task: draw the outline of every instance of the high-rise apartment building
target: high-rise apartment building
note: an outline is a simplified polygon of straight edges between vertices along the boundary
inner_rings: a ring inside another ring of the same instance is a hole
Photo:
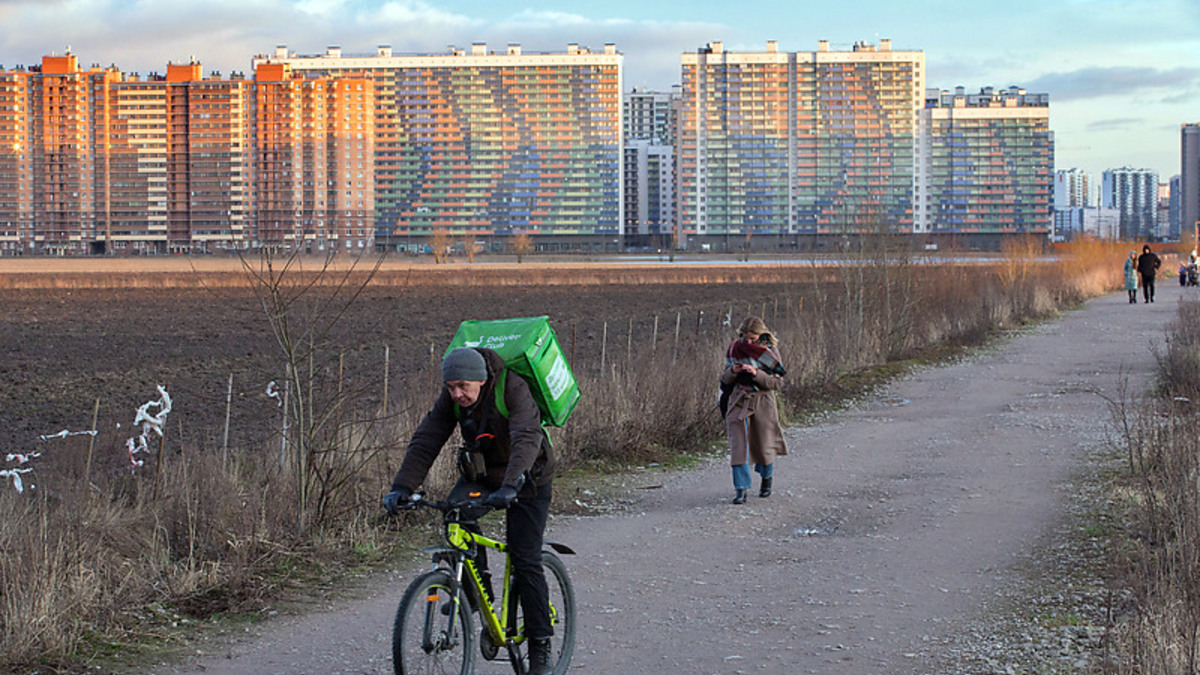
[[[1156,172],[1148,170],[1124,167],[1104,171],[1102,179],[1102,206],[1115,209],[1119,214],[1119,226],[1120,238],[1126,240],[1142,240],[1158,236],[1157,225],[1158,197],[1158,177]]]
[[[375,117],[374,80],[360,78],[300,77],[286,64],[261,64],[255,73],[256,119],[255,219],[260,242],[267,246],[298,247],[308,251],[343,250],[361,251],[374,249],[374,177]]]
[[[718,41],[682,58],[682,105],[679,149],[680,221],[686,234],[729,239],[731,235],[888,231],[907,231],[913,228],[913,199],[917,113],[924,101],[924,54],[916,51],[894,51],[886,39],[878,47],[859,43],[849,52],[831,51],[823,40],[815,53],[781,53],[773,40],[762,53],[728,53]]]
[[[103,195],[104,174],[97,171],[97,159],[105,153],[104,133],[97,134],[98,127],[103,129],[110,85],[121,77],[115,69],[81,69],[76,56],[45,56],[38,70],[16,75],[29,78],[29,108],[31,117],[32,225],[31,249],[38,253],[57,255],[95,252],[98,231],[103,233],[104,227],[97,219],[103,210],[97,198]]]
[[[1093,206],[1092,193],[1092,180],[1090,174],[1078,168],[1056,170],[1054,180],[1054,207],[1059,209],[1068,208],[1077,208]]]
[[[953,92],[930,92],[924,113],[923,140],[928,135],[927,152],[921,153],[926,162],[918,177],[917,231],[952,233],[1049,233],[1053,222],[1054,156],[1049,121],[1049,95],[1031,94],[1017,87],[998,90],[989,87],[969,96],[961,86]],[[1077,188],[1086,196],[1086,182]]]
[[[858,42],[851,51],[832,51],[825,40],[812,53],[783,53],[771,41],[763,53],[732,53],[717,42],[682,58],[682,106],[679,149],[680,218],[684,232],[701,236],[777,234],[781,246],[789,234],[814,234],[813,245],[823,247],[821,235],[884,232],[998,234],[1049,232],[1053,223],[1053,141],[1049,126],[1049,97],[1018,88],[926,93],[923,52],[893,50],[889,39],[876,46]]]
[[[621,72],[622,56],[609,44],[599,54],[573,44],[561,54],[524,53],[519,45],[509,45],[504,53],[489,52],[482,43],[469,50],[453,49],[446,55],[393,56],[390,47],[381,46],[373,56],[343,56],[340,48],[332,47],[322,56],[296,56],[280,46],[273,55],[256,56],[254,64],[288,64],[295,72],[370,79],[375,83],[376,138],[375,151],[375,222],[377,243],[398,248],[420,245],[436,230],[453,236],[483,238],[523,232],[535,235],[570,235],[582,247],[609,246],[622,231]]]
[[[1200,246],[1196,233],[1200,228],[1200,123],[1181,125],[1180,216],[1181,238],[1190,242],[1195,246]]]
[[[322,250],[374,250],[374,82],[350,78],[267,77],[259,84],[240,75],[203,77],[200,63],[168,64],[166,75],[153,74],[144,78],[94,66],[84,71],[70,55],[45,57],[40,67],[0,72],[0,253],[76,254],[189,252],[268,246]]]
[[[627,141],[624,151],[626,160],[624,170],[625,220],[624,239],[627,246],[648,247],[663,249],[678,246],[675,215],[674,170],[675,165],[672,147],[649,139]]]
[[[675,165],[675,146],[678,133],[677,123],[680,107],[680,88],[676,85],[670,93],[636,88],[624,94],[623,102],[624,170],[624,241],[627,246],[664,248],[684,246],[686,242],[679,237],[676,213],[677,175]]]
[[[827,42],[821,40],[815,53],[797,55],[797,98],[796,121],[798,175],[815,175],[816,180],[797,183],[796,204],[800,222],[835,231],[867,233],[911,231],[914,227],[914,175],[917,164],[917,113],[923,107],[925,88],[925,57],[922,51],[893,50],[891,40],[881,40],[877,46],[859,42],[848,52],[831,51]]]
[[[1170,219],[1171,211],[1171,188],[1169,180],[1168,182],[1159,183],[1157,187],[1155,220],[1156,222],[1156,236],[1165,239],[1178,239],[1171,236],[1171,223]]]
[[[651,140],[664,145],[673,145],[677,134],[677,123],[678,105],[681,95],[679,87],[675,86],[671,92],[654,91],[636,87],[623,95],[623,129],[625,141],[642,140]]]
[[[1182,176],[1176,174],[1169,179],[1169,184],[1168,229],[1168,238],[1173,241],[1182,241],[1184,232],[1181,226],[1182,218],[1181,214],[1182,192]]]
[[[29,109],[32,102],[29,92],[31,79],[22,72],[0,72],[0,254],[12,255],[31,247],[33,236],[33,169],[32,165],[33,147],[33,117]]]
[[[174,251],[203,250],[210,246],[235,247],[257,244],[253,221],[253,198],[252,83],[241,77],[202,77],[200,63],[169,65],[164,84],[167,91],[167,123],[168,249]]]
[[[144,80],[138,77],[127,77],[112,87],[112,106],[107,127],[109,151],[104,165],[108,177],[105,221],[104,244],[107,252],[144,254],[165,251],[168,238],[168,88],[160,78]]]

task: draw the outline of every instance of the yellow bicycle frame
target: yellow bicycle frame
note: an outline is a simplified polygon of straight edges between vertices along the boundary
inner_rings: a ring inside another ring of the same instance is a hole
[[[507,544],[467,530],[458,523],[447,523],[447,540],[454,549],[464,554],[470,551],[474,545],[493,549],[504,555],[505,567],[501,585],[502,601],[499,616],[486,598],[481,576],[475,561],[470,556],[460,555],[458,565],[465,565],[467,571],[466,578],[475,590],[476,597],[481,599],[479,613],[483,624],[496,645],[502,645],[508,640],[504,628],[508,623],[510,608],[512,603],[508,601],[508,595],[511,589],[511,562],[507,555]],[[461,569],[455,569],[455,577],[461,580],[464,576]]]

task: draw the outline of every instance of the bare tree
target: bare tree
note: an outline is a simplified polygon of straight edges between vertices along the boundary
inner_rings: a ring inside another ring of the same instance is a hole
[[[356,393],[345,386],[343,371],[347,337],[336,333],[354,303],[378,273],[386,254],[382,254],[365,270],[362,258],[355,257],[347,268],[335,268],[333,254],[326,256],[318,269],[306,269],[297,251],[283,257],[265,249],[257,259],[242,258],[242,263],[267,318],[282,357],[282,386],[281,466],[293,474],[296,486],[296,526],[299,533],[329,520],[342,493],[353,484],[353,479],[374,459],[383,446],[373,426],[374,418],[361,419],[351,412]]]
[[[533,245],[531,237],[525,232],[521,232],[513,237],[511,244],[513,252],[517,257],[518,265],[522,262],[524,257],[530,254],[533,249]]]
[[[429,237],[428,244],[432,250],[436,263],[444,263],[448,258],[452,240],[449,232],[444,229],[435,229]]]
[[[475,246],[474,237],[467,233],[460,238],[459,242],[462,246],[464,255],[469,263],[473,263],[477,251]]]

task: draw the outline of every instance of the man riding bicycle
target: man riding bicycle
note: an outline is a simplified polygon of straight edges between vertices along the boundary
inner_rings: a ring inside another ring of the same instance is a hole
[[[503,357],[489,349],[456,348],[448,353],[441,364],[444,388],[410,440],[400,468],[382,504],[389,514],[395,514],[419,487],[457,425],[465,442],[457,462],[461,476],[450,497],[460,498],[473,491],[491,491],[485,502],[494,508],[506,509],[506,536],[513,567],[513,586],[519,596],[529,644],[529,675],[550,675],[552,671],[550,638],[552,634],[547,585],[541,561],[544,531],[551,499],[555,461],[549,440],[541,424],[540,412],[525,380],[519,376],[506,376]],[[503,383],[503,391],[497,392],[497,383]],[[502,399],[504,413],[496,403]]]

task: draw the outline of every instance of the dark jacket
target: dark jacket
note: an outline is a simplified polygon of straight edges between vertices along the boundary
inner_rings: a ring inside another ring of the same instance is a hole
[[[548,437],[541,425],[540,412],[527,384],[522,377],[511,372],[505,374],[505,403],[508,413],[507,419],[497,411],[495,386],[498,374],[504,369],[503,358],[492,349],[476,349],[484,356],[489,376],[475,404],[461,411],[451,398],[448,391],[443,388],[431,411],[425,416],[409,442],[402,464],[393,481],[393,489],[402,487],[415,491],[420,485],[457,425],[466,445],[482,453],[486,466],[486,477],[483,481],[491,490],[506,485],[517,487],[523,474],[528,476],[523,494],[532,494],[533,488],[547,483],[552,479],[556,463]]]
[[[1157,255],[1150,251],[1145,251],[1138,257],[1137,264],[1138,273],[1145,277],[1154,277],[1161,265],[1161,260]]]

